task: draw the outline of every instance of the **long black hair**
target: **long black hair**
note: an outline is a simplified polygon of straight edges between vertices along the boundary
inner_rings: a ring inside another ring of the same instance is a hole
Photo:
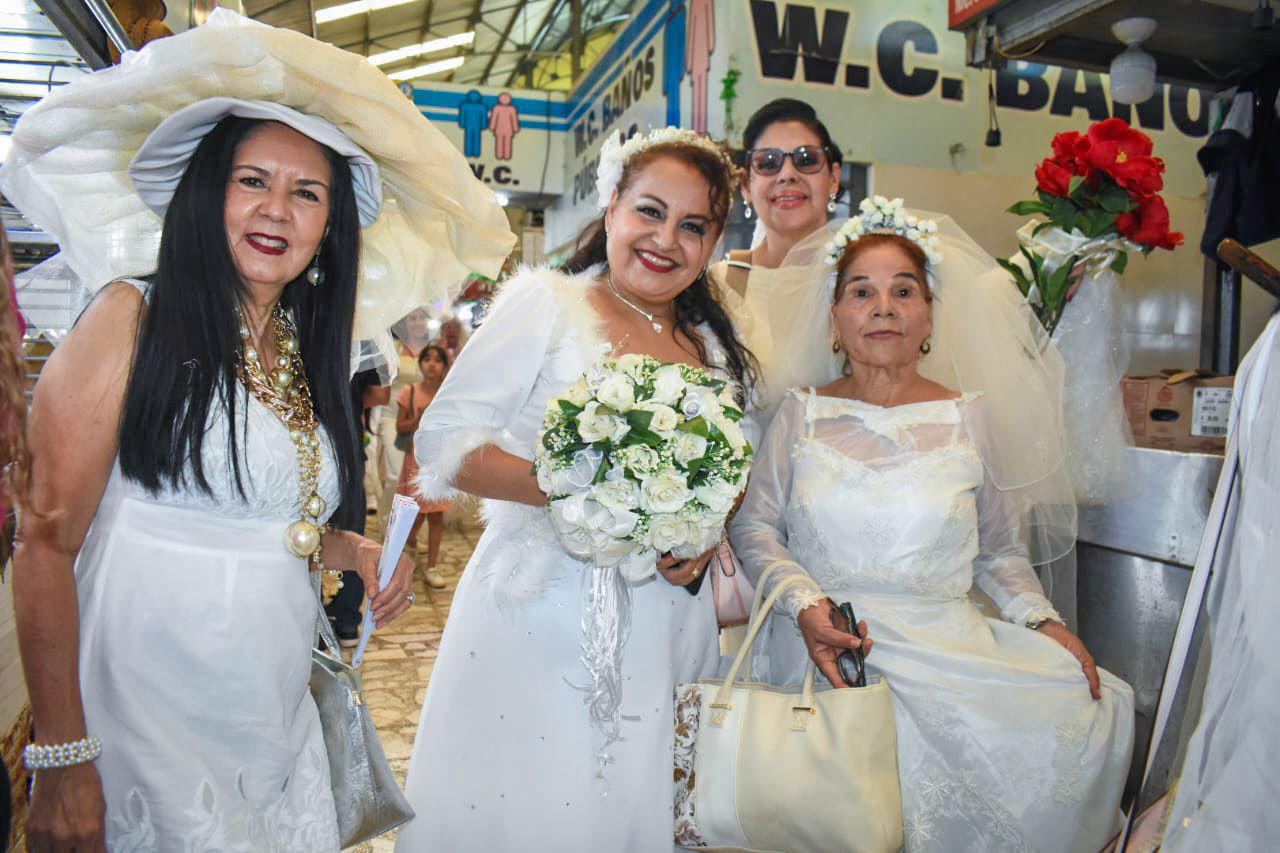
[[[165,214],[157,268],[141,322],[120,425],[120,465],[124,474],[154,494],[164,487],[192,486],[212,495],[202,455],[211,406],[221,406],[228,412],[228,461],[239,493],[245,495],[238,447],[247,426],[247,413],[237,421],[237,358],[241,344],[237,309],[247,291],[234,262],[223,222],[226,194],[236,150],[263,121],[228,116],[203,138],[191,159]],[[336,515],[347,517],[361,504],[357,439],[348,377],[360,242],[360,233],[350,167],[345,158],[322,145],[331,169],[329,228],[318,255],[324,282],[311,287],[302,273],[285,287],[279,303],[293,314],[317,420],[330,436],[337,461],[341,500]]]
[[[673,302],[676,326],[695,346],[700,360],[706,364],[708,354],[696,326],[705,323],[716,336],[725,351],[729,373],[747,391],[755,381],[758,371],[757,361],[739,337],[733,324],[710,284],[705,268],[689,287],[680,293]],[[647,164],[661,157],[672,157],[694,168],[706,179],[710,189],[710,206],[718,237],[723,231],[731,203],[735,177],[726,159],[698,146],[686,143],[672,142],[653,145],[627,160],[616,190],[621,197]],[[578,237],[576,253],[559,268],[569,274],[577,274],[599,264],[607,264],[607,236],[602,215],[586,227]]]

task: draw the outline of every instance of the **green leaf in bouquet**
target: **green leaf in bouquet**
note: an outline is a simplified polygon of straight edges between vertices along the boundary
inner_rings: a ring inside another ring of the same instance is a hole
[[[1025,272],[1022,268],[1008,260],[1001,258],[997,258],[997,262],[1007,271],[1011,274],[1019,290],[1025,297],[1029,292],[1031,284]]]
[[[639,409],[633,409],[624,416],[634,431],[636,430],[643,431],[648,431],[653,418],[653,412]]]
[[[1111,269],[1115,271],[1117,275],[1122,275],[1127,267],[1128,261],[1128,254],[1125,252],[1118,252],[1116,257],[1111,265]]]
[[[1026,247],[1020,246],[1019,251],[1028,262],[1031,270],[1031,279],[1035,282],[1039,282],[1042,276],[1043,263],[1043,259],[1038,255],[1029,251]]]
[[[706,463],[706,456],[689,461],[688,468],[689,478],[691,479],[697,476],[705,465]]]
[[[647,429],[639,428],[632,428],[624,438],[621,443],[625,446],[643,444],[653,447],[658,447],[664,442],[661,436]]]
[[[708,422],[700,416],[684,422],[679,425],[678,429],[709,439],[712,438]]]
[[[598,485],[606,481],[610,466],[607,463],[607,454],[598,467],[592,481],[592,485]],[[603,448],[601,452],[606,452]]]
[[[1082,229],[1087,237],[1097,237],[1115,230],[1116,222],[1116,215],[1103,209],[1092,209],[1084,212]]]
[[[743,413],[739,410],[735,408],[727,406],[723,406],[723,413],[728,420],[735,422],[740,422],[743,417]]]
[[[557,404],[562,413],[567,417],[574,418],[581,414],[585,409],[576,405],[566,399],[561,398],[557,400]]]
[[[1047,306],[1056,307],[1060,311],[1060,307],[1065,300],[1065,295],[1070,285],[1070,274],[1080,258],[1074,254],[1069,260],[1047,277],[1045,284],[1046,293],[1044,294]]]
[[[1033,229],[1032,236],[1036,236],[1045,231],[1057,227],[1055,222],[1050,221],[1046,221],[1041,223],[1040,223]]]
[[[1048,205],[1041,201],[1027,201],[1025,200],[1014,203],[1006,211],[1018,216],[1026,216],[1040,214],[1047,214],[1050,209]]]
[[[1116,184],[1112,183],[1103,188],[1098,197],[1101,208],[1109,213],[1116,214],[1127,212],[1135,208],[1137,204],[1132,199],[1128,191]]]
[[[1085,184],[1085,177],[1077,175],[1070,178],[1068,190],[1068,197],[1081,203],[1087,199],[1088,190]]]
[[[1053,221],[1060,224],[1065,230],[1069,231],[1073,228],[1077,227],[1079,212],[1078,206],[1069,199],[1063,198],[1056,198],[1048,215]]]

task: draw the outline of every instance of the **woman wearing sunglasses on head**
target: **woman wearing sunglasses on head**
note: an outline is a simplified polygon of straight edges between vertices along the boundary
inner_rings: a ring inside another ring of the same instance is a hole
[[[772,101],[753,113],[745,128],[742,191],[749,215],[757,218],[765,236],[750,251],[732,252],[727,260],[711,266],[709,275],[719,286],[750,349],[760,361],[762,376],[756,391],[761,411],[770,415],[789,387],[828,383],[840,373],[825,331],[816,329],[825,314],[820,305],[820,285],[829,271],[823,263],[822,249],[832,236],[826,222],[840,192],[841,151],[812,107],[804,102],[785,98]]]

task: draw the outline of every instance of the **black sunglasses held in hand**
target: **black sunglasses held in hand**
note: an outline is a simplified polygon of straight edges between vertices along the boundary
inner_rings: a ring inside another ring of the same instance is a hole
[[[796,170],[805,174],[813,174],[821,171],[828,165],[828,152],[824,146],[802,145],[788,152],[778,148],[763,148],[753,149],[747,152],[747,162],[750,170],[762,175],[773,175],[780,172],[789,156]]]
[[[864,651],[860,647],[856,649],[843,650],[837,657],[837,666],[840,674],[845,683],[853,687],[866,687]],[[846,602],[837,605],[834,601],[827,598],[833,609],[829,611],[831,623],[838,631],[860,637],[857,627],[857,620],[850,603]]]

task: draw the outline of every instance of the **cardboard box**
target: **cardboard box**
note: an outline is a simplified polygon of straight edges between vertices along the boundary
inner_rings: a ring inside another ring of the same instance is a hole
[[[1234,376],[1215,376],[1207,371],[1192,370],[1180,371],[1165,369],[1160,375],[1124,377],[1122,381],[1122,394],[1127,417],[1136,446],[1181,451],[1220,454],[1224,453]]]

